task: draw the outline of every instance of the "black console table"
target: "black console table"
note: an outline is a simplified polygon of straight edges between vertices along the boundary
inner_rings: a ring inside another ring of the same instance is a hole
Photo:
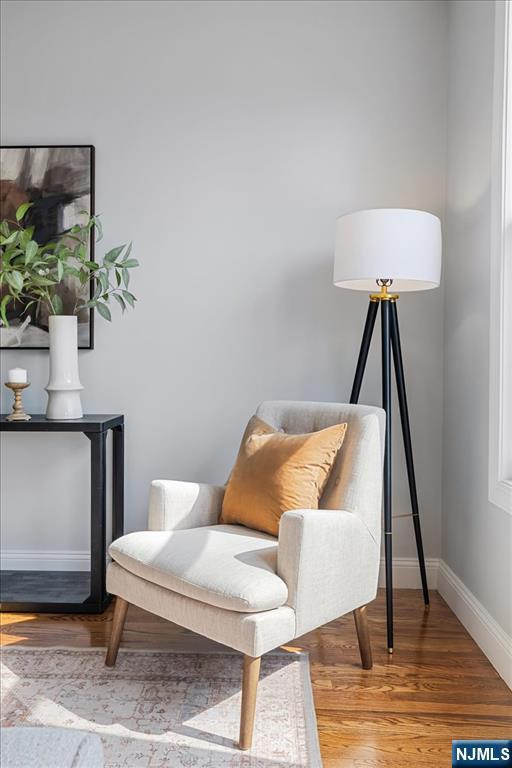
[[[120,415],[84,415],[82,419],[66,420],[48,420],[42,415],[33,415],[29,421],[10,422],[3,413],[0,417],[0,431],[21,433],[40,432],[58,433],[71,432],[83,433],[90,440],[91,458],[90,480],[91,484],[91,549],[90,572],[34,571],[4,570],[0,571],[0,611],[18,612],[101,613],[111,599],[106,590],[107,506],[106,481],[106,442],[109,429],[113,434],[112,500],[112,534],[114,539],[122,535],[124,526],[124,417]]]

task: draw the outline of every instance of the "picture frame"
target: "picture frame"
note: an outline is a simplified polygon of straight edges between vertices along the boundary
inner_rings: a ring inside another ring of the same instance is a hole
[[[53,236],[73,226],[81,210],[86,210],[93,216],[95,212],[95,146],[87,144],[33,144],[27,145],[1,145],[0,150],[0,190],[1,218],[13,219],[16,207],[24,201],[35,203],[28,213],[36,227],[35,239],[41,244],[50,241]],[[11,330],[0,327],[0,349],[47,349],[49,345],[47,318],[42,312],[26,323],[26,318],[21,322],[22,307],[13,310]],[[94,349],[94,309],[81,310],[78,320],[78,349]],[[82,288],[72,277],[58,289],[63,293],[64,303],[71,303]],[[89,242],[89,260],[94,261],[95,244],[92,236]],[[94,287],[90,282],[87,298],[92,298]]]

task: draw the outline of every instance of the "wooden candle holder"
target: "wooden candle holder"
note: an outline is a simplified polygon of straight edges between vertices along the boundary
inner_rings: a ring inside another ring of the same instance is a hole
[[[14,397],[13,412],[5,418],[10,421],[26,421],[31,419],[31,416],[25,413],[22,401],[22,390],[31,385],[27,382],[25,383],[9,382],[5,382],[5,386],[12,390],[14,393]]]

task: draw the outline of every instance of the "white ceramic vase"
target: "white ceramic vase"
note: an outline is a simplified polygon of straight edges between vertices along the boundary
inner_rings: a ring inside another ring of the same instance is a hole
[[[78,341],[77,316],[49,316],[50,353],[49,358],[49,380],[46,390],[48,394],[48,401],[46,415],[47,419],[77,419],[83,416],[80,393],[83,388],[80,382],[78,364]]]

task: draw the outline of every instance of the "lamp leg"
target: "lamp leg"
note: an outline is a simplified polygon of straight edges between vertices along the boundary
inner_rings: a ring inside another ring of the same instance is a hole
[[[350,397],[350,403],[355,405],[358,401],[367,360],[378,308],[379,302],[374,300],[370,300],[360,348],[353,385]]]
[[[392,562],[392,468],[391,445],[391,355],[390,332],[390,307],[391,301],[385,300],[381,302],[382,364],[382,395],[383,407],[386,413],[386,424],[384,462],[384,518],[385,552],[386,590],[387,620],[387,645],[389,653],[393,653],[393,585]]]
[[[416,483],[410,430],[410,426],[406,393],[404,372],[399,330],[397,307],[395,302],[391,302],[391,336],[398,398],[408,478],[411,500],[412,514],[419,564],[424,602],[429,607],[429,596],[422,539]]]

